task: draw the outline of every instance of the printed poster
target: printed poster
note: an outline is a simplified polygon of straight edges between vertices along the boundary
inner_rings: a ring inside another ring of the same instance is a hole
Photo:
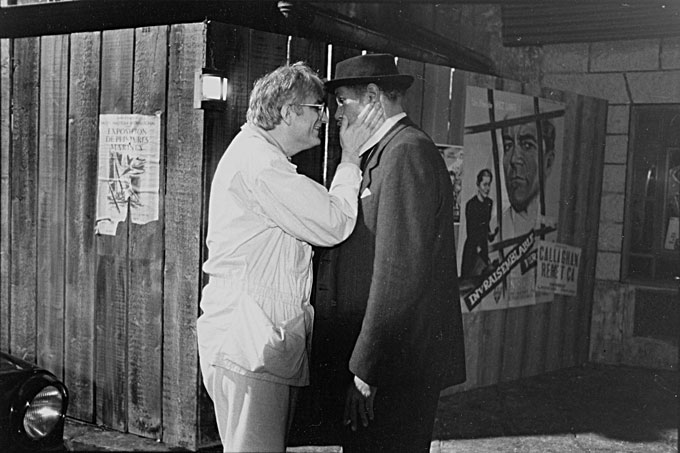
[[[461,146],[444,144],[436,144],[445,162],[453,187],[454,209],[454,222],[460,222],[460,195],[462,183],[463,162],[464,154],[463,147]]]
[[[574,297],[577,293],[578,281],[578,271],[581,258],[581,249],[568,245],[559,243],[543,241],[538,241],[536,245],[537,249],[537,267],[536,290],[551,291],[555,293]]]
[[[101,114],[99,124],[98,173],[96,234],[115,235],[118,223],[126,221],[129,211],[132,223],[145,224],[159,219],[160,159],[160,115],[122,114]]]
[[[460,222],[457,252],[463,311],[499,309],[553,301],[553,292],[536,289],[537,250],[536,245],[539,241],[554,241],[557,237],[564,134],[564,104],[538,97],[477,87],[468,87],[466,94],[464,147],[465,153],[462,172]]]

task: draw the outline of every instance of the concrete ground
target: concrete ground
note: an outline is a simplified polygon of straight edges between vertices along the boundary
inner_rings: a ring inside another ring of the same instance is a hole
[[[518,452],[537,453],[588,452],[645,453],[678,452],[678,372],[614,366],[589,365],[441,397],[430,453],[475,453]],[[65,432],[66,447],[71,451],[143,451],[156,452],[187,451],[147,439],[68,421]],[[337,445],[299,445],[287,448],[290,453],[338,453],[343,450]],[[217,448],[203,451],[221,451]]]

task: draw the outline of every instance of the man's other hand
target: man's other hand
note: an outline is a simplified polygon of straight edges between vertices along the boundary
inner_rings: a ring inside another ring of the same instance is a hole
[[[359,419],[364,427],[368,427],[369,421],[374,419],[374,408],[373,406],[377,387],[369,385],[357,376],[355,376],[353,382],[349,387],[347,392],[344,416],[344,425],[350,425],[353,431],[357,430]]]

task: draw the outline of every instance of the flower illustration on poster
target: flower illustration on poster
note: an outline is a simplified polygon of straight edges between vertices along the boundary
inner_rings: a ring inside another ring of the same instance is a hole
[[[101,114],[99,128],[97,212],[96,234],[115,235],[119,223],[127,220],[129,211],[132,223],[143,224],[159,219],[160,133],[160,115],[122,114]]]

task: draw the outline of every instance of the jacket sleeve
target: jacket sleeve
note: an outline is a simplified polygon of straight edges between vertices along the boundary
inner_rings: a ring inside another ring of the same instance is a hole
[[[266,216],[280,228],[292,236],[316,246],[332,246],[347,238],[355,226],[358,208],[358,193],[361,180],[360,169],[354,164],[339,164],[330,191],[306,176],[298,174],[291,163],[281,160],[273,160],[271,164],[256,174],[254,184],[252,188],[254,196]]]
[[[381,174],[386,176],[376,183],[380,184],[377,210],[375,254],[371,285],[362,327],[350,360],[350,370],[367,383],[377,385],[380,377],[390,372],[390,359],[400,350],[402,339],[411,337],[410,332],[417,318],[418,301],[429,283],[435,232],[434,219],[438,204],[438,190],[436,181],[417,149],[418,144],[400,144],[391,150],[381,163]]]

